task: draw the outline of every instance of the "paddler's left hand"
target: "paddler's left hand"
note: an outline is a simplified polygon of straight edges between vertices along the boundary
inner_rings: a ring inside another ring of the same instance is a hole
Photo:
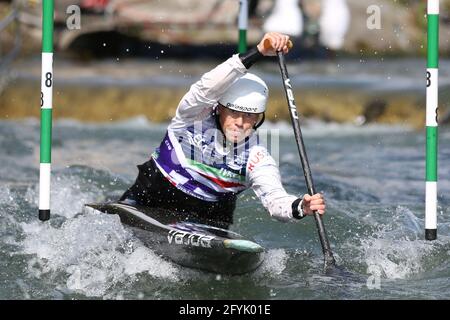
[[[257,46],[258,50],[262,55],[267,56],[276,56],[278,51],[282,51],[286,55],[289,51],[289,36],[281,33],[275,32],[267,32],[263,37],[259,44]]]
[[[310,194],[305,194],[303,197],[302,203],[303,213],[306,215],[313,215],[313,212],[316,211],[321,215],[325,214],[326,206],[325,201],[323,196],[321,193],[317,193],[312,196],[308,195]]]

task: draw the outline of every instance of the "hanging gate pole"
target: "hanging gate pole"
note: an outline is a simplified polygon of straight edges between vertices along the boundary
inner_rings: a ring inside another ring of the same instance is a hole
[[[39,191],[39,219],[44,222],[50,218],[50,187],[51,165],[51,151],[52,129],[52,109],[53,87],[53,40],[54,6],[54,0],[43,0],[42,5],[42,65],[40,102],[41,110],[40,152],[40,168]]]
[[[248,0],[240,0],[238,21],[239,35],[238,52],[243,53],[247,51],[247,39],[248,17]]]
[[[426,93],[426,169],[425,224],[425,236],[426,240],[435,240],[437,237],[437,164],[438,142],[438,72],[439,50],[439,0],[428,0],[427,3],[427,84]]]

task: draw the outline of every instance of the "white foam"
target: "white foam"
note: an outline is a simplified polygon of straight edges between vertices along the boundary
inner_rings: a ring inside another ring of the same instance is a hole
[[[68,290],[78,292],[88,296],[101,296],[107,293],[109,289],[120,283],[132,283],[135,275],[142,272],[147,272],[156,277],[173,280],[177,279],[176,273],[177,269],[143,246],[140,242],[133,239],[130,231],[125,229],[117,215],[102,215],[89,213],[66,220],[58,229],[47,223],[34,222],[21,224],[25,237],[22,243],[24,253],[36,255],[28,261],[28,273],[32,276],[39,278],[45,274],[66,273],[65,285]]]
[[[164,260],[159,257],[152,251],[145,247],[138,247],[135,251],[131,253],[127,260],[125,264],[124,272],[129,275],[131,275],[143,272],[147,272],[151,275],[158,278],[170,279],[174,281],[178,280],[177,272],[179,272],[179,268],[174,265],[174,264]],[[155,263],[156,260],[159,263]]]
[[[404,240],[380,239],[373,239],[365,246],[366,262],[368,266],[378,266],[383,272],[386,278],[391,279],[404,279],[415,274],[422,272],[424,268],[421,262],[422,258],[432,250],[432,245],[424,242],[420,243],[416,241]]]
[[[261,266],[257,269],[256,274],[263,274],[268,273],[272,275],[278,275],[282,273],[286,267],[287,261],[289,256],[284,249],[272,249],[265,253],[265,258]]]
[[[52,215],[53,214],[59,215],[67,218],[71,218],[80,213],[85,203],[88,203],[98,201],[99,198],[103,198],[101,189],[95,188],[91,186],[86,190],[88,188],[81,187],[81,178],[74,176],[62,176],[53,173],[51,183],[50,207]],[[32,186],[27,189],[25,200],[31,204],[37,207],[38,203],[38,195],[37,186]]]
[[[422,231],[419,226],[424,224],[408,209],[399,205],[393,214],[389,223],[380,227],[373,235],[362,241],[363,258],[369,268],[380,270],[380,275],[390,279],[404,279],[418,274],[424,271],[426,266],[423,264],[423,260],[435,250],[434,243],[427,241],[421,239],[420,235]]]
[[[15,203],[13,195],[8,187],[4,187],[0,188],[0,204],[5,205],[14,205]],[[0,211],[0,215],[1,217],[1,213]]]

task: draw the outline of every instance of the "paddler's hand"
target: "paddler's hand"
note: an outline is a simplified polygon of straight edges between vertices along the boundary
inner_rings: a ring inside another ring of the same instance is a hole
[[[302,203],[303,213],[306,215],[313,215],[313,212],[316,211],[321,215],[325,214],[326,206],[325,201],[323,196],[321,193],[317,193],[312,196],[308,195],[310,194],[305,194],[303,197]]]
[[[264,36],[260,42],[257,46],[259,52],[265,56],[276,56],[277,51],[281,51],[286,55],[289,51],[289,36],[276,32],[267,32]]]

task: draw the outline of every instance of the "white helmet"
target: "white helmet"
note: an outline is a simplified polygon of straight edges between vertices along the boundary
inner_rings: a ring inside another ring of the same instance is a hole
[[[243,76],[234,82],[218,101],[218,102],[225,107],[236,111],[250,113],[261,113],[265,112],[268,95],[268,88],[266,84],[262,79],[255,75],[250,73],[248,73]]]

